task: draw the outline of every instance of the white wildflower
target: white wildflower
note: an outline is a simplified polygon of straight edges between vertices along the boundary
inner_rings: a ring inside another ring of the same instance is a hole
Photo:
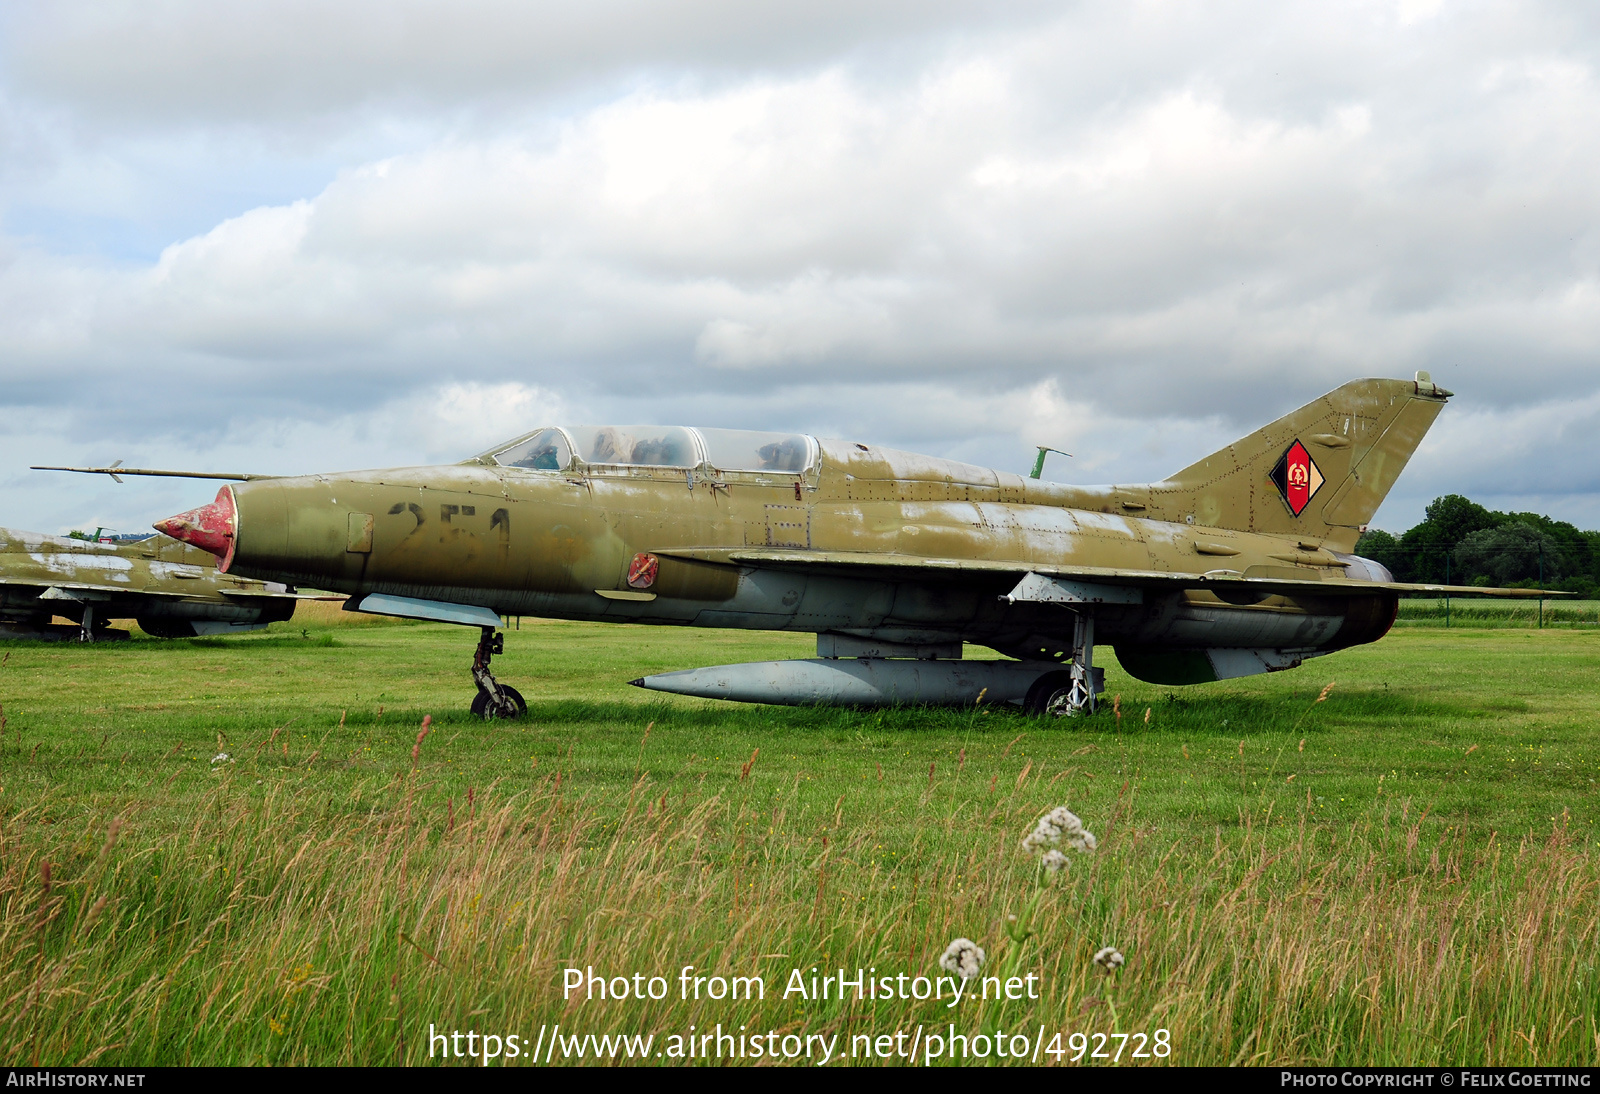
[[[1049,874],[1054,875],[1069,865],[1069,859],[1060,851],[1053,848],[1044,853],[1041,859],[1041,863]]]
[[[984,950],[967,938],[958,938],[950,943],[939,960],[939,965],[947,971],[957,975],[964,979],[972,979],[978,975],[986,957]]]
[[[1064,806],[1053,810],[1044,818],[1069,834],[1083,831],[1082,820]]]
[[[1035,828],[1022,842],[1023,850],[1029,853],[1038,853],[1064,842],[1069,846],[1081,852],[1093,852],[1097,845],[1095,837],[1084,828],[1081,819],[1065,807],[1057,807],[1040,819]]]
[[[1067,845],[1080,852],[1088,853],[1096,850],[1097,842],[1093,834],[1084,830],[1077,835],[1067,837],[1066,841]]]
[[[233,758],[225,752],[221,752],[211,760],[211,765],[216,765],[220,763],[230,763],[234,762]]]
[[[1125,956],[1113,947],[1107,946],[1096,952],[1093,958],[1094,963],[1099,966],[1108,974],[1114,972],[1125,964]]]

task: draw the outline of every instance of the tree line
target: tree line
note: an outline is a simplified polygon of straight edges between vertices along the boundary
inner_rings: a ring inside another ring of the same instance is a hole
[[[1379,529],[1368,529],[1359,539],[1356,553],[1386,565],[1397,581],[1509,587],[1541,587],[1571,592],[1588,599],[1600,594],[1600,531],[1583,531],[1568,523],[1530,512],[1508,513],[1490,510],[1460,495],[1448,495],[1435,499],[1425,510],[1425,520],[1398,536]]]

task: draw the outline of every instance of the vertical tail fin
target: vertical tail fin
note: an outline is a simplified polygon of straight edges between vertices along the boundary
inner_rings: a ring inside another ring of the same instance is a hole
[[[1365,379],[1348,383],[1148,488],[1152,517],[1237,530],[1306,536],[1338,550],[1352,550],[1361,527],[1369,522],[1451,394],[1419,371],[1416,380]]]

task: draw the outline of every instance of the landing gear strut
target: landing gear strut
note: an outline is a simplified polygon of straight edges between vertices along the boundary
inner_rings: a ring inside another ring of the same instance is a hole
[[[78,641],[86,643],[95,641],[93,628],[94,620],[94,608],[92,604],[85,604],[81,621],[81,628]]]
[[[484,626],[481,630],[481,636],[475,653],[472,674],[479,690],[471,705],[472,714],[487,720],[498,718],[513,719],[521,717],[526,711],[526,704],[520,693],[512,687],[497,682],[489,669],[493,655],[504,652],[504,636],[492,627]]]
[[[1094,633],[1094,618],[1088,612],[1076,612],[1075,617],[1073,656],[1067,670],[1047,673],[1035,682],[1023,703],[1030,714],[1058,717],[1094,713],[1098,695],[1104,691],[1104,670],[1093,667]]]

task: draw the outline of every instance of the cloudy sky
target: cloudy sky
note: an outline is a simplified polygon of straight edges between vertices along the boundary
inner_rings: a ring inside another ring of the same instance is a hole
[[[95,524],[131,531],[210,497],[205,484],[163,480],[110,482],[26,471],[28,463],[97,463],[290,473],[453,460],[548,421],[673,421],[842,435],[1024,471],[1037,443],[1074,451],[1049,471],[1067,482],[1143,481],[1159,477],[1351,377],[1428,371],[1458,394],[1377,520],[1399,531],[1446,491],[1600,527],[1600,212],[1600,7],[1567,3],[1422,0],[970,3],[965,0],[813,0],[809,3],[486,0],[10,0],[0,13],[0,524],[50,531]]]

